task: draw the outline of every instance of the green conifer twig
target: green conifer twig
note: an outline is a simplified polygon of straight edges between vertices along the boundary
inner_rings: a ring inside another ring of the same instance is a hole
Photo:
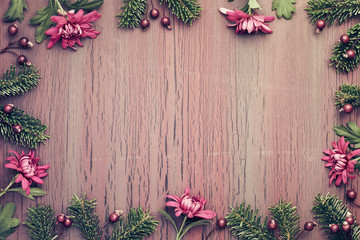
[[[140,207],[138,208],[132,208],[128,214],[126,221],[121,217],[119,221],[115,226],[112,234],[109,240],[125,240],[129,239],[136,240],[142,240],[151,234],[156,230],[156,226],[158,225],[158,221],[153,220],[154,217],[150,215],[150,211],[146,210],[145,211]]]
[[[9,114],[6,114],[3,109],[4,107],[0,105],[0,132],[2,136],[3,134],[4,139],[13,143],[33,149],[36,149],[39,143],[45,143],[45,140],[49,139],[50,137],[44,134],[45,130],[48,129],[46,125],[42,124],[40,120],[33,117],[27,114],[25,114],[23,110],[14,107],[13,112]],[[22,127],[22,131],[18,134],[13,131],[12,127],[17,124]]]
[[[200,17],[200,13],[202,9],[201,3],[197,0],[160,0],[160,4],[164,4],[168,5],[172,12],[178,19],[182,20],[185,24],[188,23],[192,24],[193,21]]]
[[[335,92],[335,105],[339,107],[340,108],[344,106],[346,104],[350,104],[354,107],[356,107],[360,105],[360,85],[344,84],[340,86],[340,90]]]
[[[54,215],[55,211],[48,205],[46,206],[40,206],[28,208],[27,212],[28,216],[24,224],[27,226],[26,229],[30,236],[32,240],[52,240],[57,238],[55,227],[56,221]]]
[[[36,87],[39,82],[41,77],[38,73],[38,69],[33,66],[20,66],[19,71],[16,71],[16,67],[10,66],[10,69],[5,72],[2,79],[0,81],[0,98],[6,98],[4,97],[19,95],[31,90]]]
[[[115,16],[121,18],[117,21],[119,22],[118,28],[130,28],[132,29],[138,27],[144,15],[148,4],[146,0],[123,0],[123,4],[121,8],[122,12]]]
[[[245,207],[245,203],[243,203],[239,206],[234,208],[230,207],[230,212],[226,215],[227,225],[235,238],[236,237],[241,240],[249,240],[253,239],[266,240],[276,240],[274,234],[267,229],[267,216],[263,222],[261,222],[261,216],[259,217],[257,216],[258,210],[252,210],[249,206]]]
[[[317,20],[324,20],[329,26],[336,22],[340,25],[347,20],[360,14],[360,2],[357,0],[345,0],[341,1],[337,0],[309,0],[307,8],[304,9],[308,11],[308,16],[313,24],[315,24]]]

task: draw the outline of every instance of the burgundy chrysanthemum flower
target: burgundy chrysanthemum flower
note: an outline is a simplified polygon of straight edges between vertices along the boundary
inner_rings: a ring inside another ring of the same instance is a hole
[[[350,142],[345,142],[344,137],[341,137],[338,142],[339,143],[332,142],[333,149],[328,149],[323,151],[327,156],[320,158],[324,161],[328,161],[327,162],[324,167],[330,167],[331,169],[329,173],[330,180],[329,181],[329,186],[335,178],[336,180],[335,185],[340,186],[342,182],[346,184],[348,183],[348,178],[353,179],[356,177],[350,174],[354,172],[355,167],[354,165],[358,162],[355,160],[350,160],[355,156],[360,154],[360,149],[357,149],[347,154],[347,149]]]
[[[96,38],[100,31],[96,31],[92,26],[91,22],[95,21],[102,16],[96,12],[98,11],[93,11],[85,15],[84,16],[84,11],[80,9],[75,15],[75,10],[68,11],[66,15],[56,16],[52,16],[51,20],[57,24],[56,26],[49,29],[45,32],[46,35],[50,35],[50,41],[47,47],[52,48],[58,40],[62,39],[62,46],[64,50],[69,47],[75,50],[77,49],[74,47],[75,43],[82,47],[82,43],[80,42],[80,38],[90,37],[91,38]]]
[[[177,217],[181,215],[182,214],[186,215],[190,218],[197,217],[207,219],[211,219],[215,217],[216,213],[210,210],[204,210],[204,207],[207,201],[202,197],[200,199],[200,194],[196,197],[191,197],[189,196],[190,190],[191,189],[187,187],[185,190],[184,194],[180,197],[179,197],[175,195],[167,195],[167,197],[173,200],[166,203],[166,206],[173,207],[175,207],[175,214]]]
[[[21,182],[23,190],[24,190],[28,196],[30,193],[30,186],[33,181],[40,184],[44,184],[42,178],[49,174],[44,172],[50,167],[50,165],[38,166],[39,157],[34,157],[34,152],[30,150],[29,154],[24,154],[24,152],[20,155],[16,152],[12,151],[8,151],[16,155],[7,158],[6,160],[10,161],[10,163],[5,164],[5,167],[17,170],[19,173],[15,181],[15,183]]]
[[[274,20],[275,19],[273,16],[269,16],[259,15],[256,13],[252,14],[248,14],[238,10],[233,11],[225,8],[219,8],[220,12],[226,15],[228,20],[234,22],[233,24],[228,24],[229,27],[236,27],[236,33],[257,33],[259,29],[261,31],[264,33],[270,33],[274,32],[272,30],[265,22],[270,22]]]

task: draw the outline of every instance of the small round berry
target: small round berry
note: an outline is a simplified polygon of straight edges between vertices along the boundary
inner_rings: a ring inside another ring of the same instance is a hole
[[[170,19],[168,17],[164,17],[161,19],[161,23],[165,26],[169,26],[170,24]]]
[[[6,105],[5,105],[3,109],[4,113],[9,114],[11,114],[13,111],[14,105],[12,104],[8,104]]]
[[[57,217],[57,222],[60,223],[64,223],[66,219],[66,216],[63,214],[59,214]]]
[[[321,30],[325,28],[326,24],[324,20],[318,20],[316,23],[316,25],[317,29]]]
[[[140,25],[141,26],[143,30],[147,30],[148,29],[150,25],[150,21],[149,20],[145,18],[146,19],[142,19]]]
[[[21,133],[22,129],[21,125],[17,124],[15,125],[13,125],[12,129],[14,133],[19,134]]]
[[[344,111],[345,113],[350,114],[353,110],[353,106],[350,104],[345,104],[340,110],[340,111]]]
[[[27,37],[23,37],[19,39],[19,45],[23,48],[27,48],[28,46],[29,39]]]
[[[345,220],[348,224],[352,225],[353,224],[355,220],[353,216],[348,216],[350,217],[346,217]]]
[[[304,225],[304,229],[307,231],[311,231],[315,228],[314,227],[318,225],[316,222],[311,221],[307,221]]]
[[[348,35],[347,34],[343,34],[340,38],[341,43],[346,44],[348,44],[350,41],[350,39]]]
[[[357,196],[357,192],[353,190],[350,189],[346,191],[346,195],[349,200],[351,201],[355,200]]]
[[[277,224],[275,220],[272,219],[267,223],[267,227],[271,230],[275,230],[277,228]]]
[[[113,214],[110,214],[109,219],[110,222],[115,223],[119,220],[119,214],[115,213],[111,213]]]
[[[347,222],[345,221],[342,226],[342,231],[346,233],[350,231],[351,229],[351,225]]]
[[[18,28],[16,24],[12,24],[10,25],[9,25],[8,29],[8,33],[12,36],[16,35],[18,31]]]
[[[356,55],[355,51],[351,49],[349,50],[347,50],[344,56],[346,58],[350,60],[354,59]]]
[[[160,11],[158,9],[154,8],[150,11],[150,15],[152,19],[157,19],[159,17]]]
[[[339,226],[336,224],[330,224],[329,228],[332,233],[337,233],[339,230]]]
[[[226,227],[227,223],[226,219],[224,218],[220,218],[217,220],[217,224],[218,228],[220,228],[221,229]]]
[[[64,222],[63,223],[65,227],[70,227],[71,226],[73,221],[69,218],[67,217],[66,217]]]
[[[22,55],[19,55],[17,58],[17,63],[21,65],[23,65],[28,62],[26,56]]]

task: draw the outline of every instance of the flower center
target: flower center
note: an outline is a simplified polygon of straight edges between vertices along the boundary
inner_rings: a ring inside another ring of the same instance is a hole
[[[62,35],[62,38],[70,39],[71,38],[79,38],[82,33],[82,31],[80,25],[76,23],[77,24],[73,24],[69,22],[68,23],[63,26],[63,27],[59,29],[59,31]]]
[[[27,157],[20,160],[20,162],[21,172],[27,177],[31,177],[35,175],[36,175],[37,171],[38,164],[30,158]]]

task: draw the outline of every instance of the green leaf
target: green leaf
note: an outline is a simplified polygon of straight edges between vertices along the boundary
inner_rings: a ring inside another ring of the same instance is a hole
[[[50,28],[50,27],[55,26],[55,23],[50,20],[51,16],[57,15],[58,6],[51,0],[49,0],[49,5],[43,8],[42,8],[36,12],[36,16],[30,19],[30,24],[34,26],[35,26],[39,25],[36,30],[36,43],[40,43],[47,38],[47,36],[44,32]]]
[[[272,11],[276,10],[277,16],[279,18],[283,17],[288,20],[291,19],[292,15],[296,10],[294,5],[292,5],[296,3],[296,0],[273,0],[272,7]]]
[[[257,1],[255,0],[248,0],[248,1],[245,5],[241,10],[242,11],[246,13],[250,14],[252,9],[261,9],[261,8]]]
[[[355,149],[356,148],[359,146],[360,142],[360,130],[356,123],[352,122],[348,122],[347,125],[347,126],[342,125],[338,126],[334,126],[333,129],[338,136],[344,136],[346,141],[347,141],[352,144],[354,144]]]
[[[193,227],[199,226],[203,226],[208,225],[213,223],[212,221],[205,219],[201,219],[203,220],[199,220],[191,223],[186,226],[183,230],[179,238],[179,239],[183,239],[181,238]]]
[[[6,204],[2,209],[0,204],[0,240],[5,240],[8,236],[12,234],[20,224],[20,220],[16,218],[12,218],[16,210],[16,205],[11,202]]]
[[[18,18],[19,22],[22,22],[24,18],[24,12],[23,14],[24,9],[28,10],[27,5],[25,0],[11,0],[10,3],[10,5],[8,9],[4,15],[3,20],[7,22],[13,22],[17,20]]]
[[[97,9],[100,8],[104,1],[105,0],[79,0],[71,4],[69,0],[62,0],[62,4],[68,8],[70,11],[70,9],[74,9],[76,12],[81,9],[85,11],[86,12],[92,11]]]
[[[12,188],[7,191],[16,192],[32,200],[34,200],[34,197],[42,196],[46,195],[47,192],[46,191],[39,188],[31,188],[30,190],[30,194],[28,195],[27,196],[26,192],[20,187],[16,188]]]
[[[159,213],[165,217],[166,219],[172,223],[176,231],[177,233],[178,231],[178,230],[177,226],[175,222],[169,214],[165,211],[161,209],[159,209],[158,212]]]

